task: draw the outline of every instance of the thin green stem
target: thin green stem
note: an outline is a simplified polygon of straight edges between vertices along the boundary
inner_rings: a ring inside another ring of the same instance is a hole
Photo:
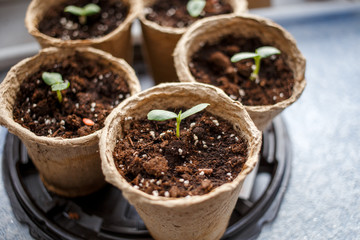
[[[57,92],[57,96],[60,103],[62,102],[62,96],[61,91],[57,90],[59,91],[55,91]]]
[[[79,20],[80,24],[84,25],[85,23],[86,25],[87,19],[87,18],[84,14],[83,16],[79,16]]]
[[[254,56],[255,64],[255,68],[252,73],[250,78],[252,79],[250,80],[254,80],[258,78],[258,75],[260,70],[261,60],[261,56],[256,56],[255,58]]]
[[[175,120],[177,120],[176,133],[177,138],[180,138],[180,125],[181,119],[179,117]]]
[[[182,111],[180,110],[176,119],[177,122],[176,127],[176,134],[177,138],[180,138],[180,127],[181,117]]]

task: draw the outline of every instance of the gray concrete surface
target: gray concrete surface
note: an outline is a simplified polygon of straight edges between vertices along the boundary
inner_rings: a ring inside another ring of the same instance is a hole
[[[277,219],[271,224],[265,226],[259,239],[355,239],[360,239],[360,170],[360,80],[360,68],[358,62],[358,57],[360,53],[360,6],[358,1],[348,12],[339,5],[332,6],[339,11],[334,11],[301,18],[287,19],[278,17],[280,24],[293,34],[298,43],[300,49],[307,59],[307,69],[306,76],[308,84],[303,95],[297,103],[292,106],[283,113],[288,126],[293,145],[294,157],[291,180]]]

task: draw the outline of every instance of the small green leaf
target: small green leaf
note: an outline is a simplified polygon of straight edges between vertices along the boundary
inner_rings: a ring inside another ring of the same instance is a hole
[[[250,52],[241,52],[243,53],[238,53],[232,56],[231,61],[232,62],[236,62],[246,59],[256,58],[254,57],[258,56],[258,54]]]
[[[153,110],[149,112],[147,116],[148,118],[148,120],[163,121],[175,118],[177,118],[178,115],[176,113],[164,110]]]
[[[206,103],[202,103],[200,104],[199,104],[189,109],[188,110],[181,114],[181,120],[182,120],[194,114],[203,110],[208,106],[211,104]]]
[[[70,6],[65,7],[64,12],[67,12],[77,16],[83,16],[85,15],[84,10],[83,8],[72,5],[68,5]]]
[[[66,82],[54,84],[55,85],[51,85],[52,91],[61,91],[67,89],[70,85],[70,84],[67,80]]]
[[[85,5],[83,9],[84,11],[84,15],[88,16],[96,14],[100,12],[101,10],[101,9],[98,5],[91,3],[86,5]]]
[[[200,15],[204,8],[206,4],[206,1],[204,0],[190,0],[187,4],[187,10],[189,14],[193,17],[198,17]]]
[[[257,49],[256,48],[256,53],[260,55],[262,57],[260,58],[265,58],[270,56],[273,55],[282,53],[280,51],[280,50],[274,47],[268,46],[263,46],[265,47],[261,47]]]
[[[61,74],[54,72],[43,72],[42,77],[43,80],[47,85],[51,86],[58,83],[63,83],[63,80]]]

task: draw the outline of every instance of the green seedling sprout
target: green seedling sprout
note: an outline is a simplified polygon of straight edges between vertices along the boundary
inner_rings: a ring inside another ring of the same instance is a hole
[[[181,109],[177,115],[176,113],[164,110],[153,110],[149,112],[147,116],[148,120],[163,121],[164,121],[176,118],[176,134],[177,138],[180,138],[180,124],[182,120],[192,115],[205,109],[210,104],[206,103],[201,103],[189,109],[183,113],[182,113]]]
[[[60,103],[62,102],[62,96],[61,91],[67,89],[70,85],[70,83],[68,81],[64,82],[62,77],[61,74],[54,72],[43,72],[42,77],[43,81],[48,85],[51,86],[52,91],[56,91],[57,92],[57,96]]]
[[[255,80],[258,79],[258,75],[260,70],[261,59],[264,58],[277,54],[281,54],[280,50],[274,47],[268,46],[263,46],[265,47],[256,48],[255,53],[249,52],[243,52],[235,54],[231,59],[231,62],[237,62],[245,59],[249,59],[253,58],[255,62],[255,67],[250,77],[251,80]]]
[[[189,0],[187,4],[187,10],[190,15],[190,16],[194,17],[198,17],[200,15],[204,8],[206,4],[206,1],[204,0]]]
[[[98,5],[91,3],[89,4],[88,4],[83,7],[79,7],[72,5],[65,7],[64,12],[68,12],[79,17],[79,22],[84,25],[87,21],[87,16],[90,16],[98,13],[102,10],[101,9]]]

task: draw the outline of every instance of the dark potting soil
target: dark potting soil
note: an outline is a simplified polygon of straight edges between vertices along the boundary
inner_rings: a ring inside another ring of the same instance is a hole
[[[241,171],[247,157],[247,141],[237,133],[227,121],[213,116],[205,111],[186,118],[181,123],[181,131],[180,140],[176,137],[175,132],[176,120],[161,122],[145,120],[136,120],[129,122],[130,126],[125,130],[123,139],[118,140],[113,154],[117,168],[121,175],[136,188],[154,196],[183,197],[207,194],[215,188],[236,178]]]
[[[60,4],[47,12],[44,17],[40,22],[38,26],[40,32],[52,37],[64,40],[88,39],[101,37],[108,34],[118,27],[125,19],[129,11],[129,7],[120,1],[100,0],[70,0],[65,3]],[[80,7],[82,7],[89,3],[95,3],[100,6],[101,10],[100,13],[94,15],[88,16],[86,24],[81,24],[78,17],[69,13],[64,13],[64,8],[69,5],[74,5]]]
[[[207,0],[206,5],[202,13],[199,17],[191,17],[187,11],[186,7],[188,0],[172,0],[170,1],[157,1],[153,6],[146,8],[146,19],[155,22],[159,25],[169,27],[180,28],[187,27],[199,19],[206,17],[223,14],[227,14],[233,12],[232,7],[227,3],[222,0]]]
[[[127,97],[130,96],[129,88],[126,82],[117,74],[105,67],[92,60],[86,59],[77,54],[67,59],[54,65],[41,67],[39,71],[27,78],[21,85],[13,110],[14,120],[37,135],[42,136],[69,138],[84,136],[92,133],[102,128],[105,119],[114,107]],[[70,87],[62,91],[63,101],[59,103],[56,92],[51,91],[51,87],[45,84],[42,78],[42,73],[45,72],[59,72],[63,77],[64,81],[67,80],[70,82]],[[84,123],[84,118],[90,119],[95,124],[91,126]]]
[[[232,99],[237,100],[248,106],[265,105],[271,105],[289,98],[292,94],[293,88],[295,82],[293,72],[285,62],[285,56],[282,54],[261,59],[261,65],[258,82],[249,79],[252,72],[252,67],[254,63],[253,59],[243,60],[233,64],[230,60],[233,55],[239,52],[255,52],[255,49],[268,45],[261,42],[260,38],[251,38],[237,37],[229,35],[221,39],[218,43],[212,44],[207,43],[194,54],[189,65],[190,71],[197,81],[217,86],[225,91]]]

